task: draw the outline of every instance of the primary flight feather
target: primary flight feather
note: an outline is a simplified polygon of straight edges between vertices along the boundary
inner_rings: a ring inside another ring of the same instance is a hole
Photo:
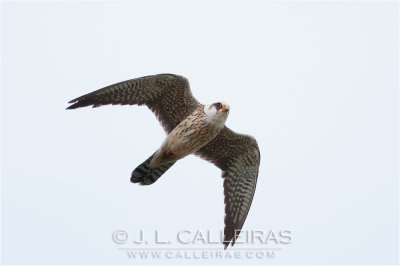
[[[109,104],[134,105],[146,105],[156,116],[168,135],[158,150],[132,172],[131,182],[146,185],[152,184],[159,178],[178,160],[190,154],[194,154],[212,163],[222,170],[222,176],[224,180],[225,212],[224,245],[226,249],[230,242],[233,246],[243,226],[252,202],[256,186],[260,161],[260,152],[256,141],[252,136],[236,133],[226,127],[225,123],[229,113],[229,107],[226,103],[218,102],[207,105],[200,104],[192,95],[188,80],[182,76],[170,74],[160,74],[137,78],[125,81],[103,88],[70,101],[71,105],[66,109],[75,109],[80,107],[91,106],[96,107]]]

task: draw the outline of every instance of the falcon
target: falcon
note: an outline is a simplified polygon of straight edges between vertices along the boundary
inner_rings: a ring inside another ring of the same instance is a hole
[[[177,161],[190,154],[196,155],[212,163],[222,170],[222,174],[225,200],[224,238],[223,242],[225,250],[229,244],[233,246],[242,228],[250,208],[255,191],[260,161],[260,153],[256,140],[251,136],[237,133],[229,129],[225,124],[230,108],[225,102],[218,102],[206,105],[199,103],[192,95],[188,80],[182,76],[171,74],[159,74],[132,79],[111,85],[82,96],[70,101],[71,105],[66,109],[74,109],[88,106],[97,107],[110,104],[115,105],[146,105],[155,115],[162,125],[167,135],[159,149],[133,171],[131,177],[131,182],[143,185],[150,185],[156,181]]]

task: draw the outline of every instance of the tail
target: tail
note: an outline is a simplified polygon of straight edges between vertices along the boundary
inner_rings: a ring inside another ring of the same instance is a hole
[[[160,178],[176,161],[174,162],[168,163],[157,168],[150,168],[149,165],[154,155],[154,154],[151,156],[144,162],[135,169],[132,173],[130,181],[134,183],[139,183],[142,185],[148,185],[152,184]]]

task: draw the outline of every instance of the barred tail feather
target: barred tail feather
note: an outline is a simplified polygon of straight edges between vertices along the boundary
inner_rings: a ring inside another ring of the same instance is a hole
[[[152,184],[160,178],[175,162],[168,163],[157,168],[150,168],[149,165],[154,155],[154,154],[151,156],[144,162],[135,169],[132,173],[131,178],[131,182],[135,183],[139,183],[142,185],[148,185]]]

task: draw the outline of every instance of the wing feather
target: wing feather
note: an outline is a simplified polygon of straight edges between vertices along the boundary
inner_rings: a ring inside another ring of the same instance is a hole
[[[146,105],[156,116],[168,134],[174,127],[191,113],[198,107],[199,103],[193,96],[191,92],[188,80],[181,76],[170,74],[159,74],[137,78],[117,83],[103,88],[82,96],[70,101],[71,105],[66,109],[73,109],[88,106],[97,107],[110,104],[114,105],[118,104],[123,105]]]
[[[256,141],[253,137],[234,132],[225,126],[218,136],[205,146],[195,153],[198,156],[213,163],[222,170],[222,177],[224,178],[225,212],[224,244],[226,249],[231,242],[233,246],[242,228],[250,208],[254,196],[258,174],[260,161],[260,152]]]

